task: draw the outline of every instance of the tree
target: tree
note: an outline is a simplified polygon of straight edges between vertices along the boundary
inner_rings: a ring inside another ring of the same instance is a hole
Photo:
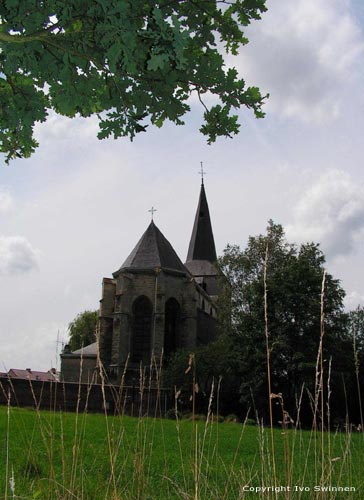
[[[202,345],[195,348],[192,354],[191,350],[179,350],[172,355],[164,369],[163,385],[172,388],[178,392],[178,409],[184,412],[192,412],[192,394],[195,398],[194,404],[196,413],[206,413],[210,402],[211,393],[214,387],[213,400],[213,409],[215,413],[218,408],[220,414],[238,413],[241,406],[237,397],[240,383],[236,375],[236,358],[232,339],[225,335],[220,335],[216,340],[207,345]],[[223,390],[220,389],[223,374]]]
[[[244,250],[235,245],[228,245],[219,261],[225,291],[219,299],[219,322],[220,334],[216,341],[194,350],[194,366],[193,377],[200,389],[196,399],[196,408],[206,409],[213,378],[216,382],[221,378],[219,401],[219,408],[222,414],[237,413],[243,418],[250,408],[250,415],[254,417],[254,411],[268,422],[269,398],[267,379],[267,359],[265,329],[264,272],[266,266],[267,317],[269,336],[271,387],[272,393],[281,395],[284,408],[293,418],[297,418],[297,403],[302,394],[300,422],[309,426],[312,421],[316,387],[317,359],[320,341],[321,313],[321,297],[325,258],[317,243],[307,243],[300,246],[286,242],[283,226],[269,221],[266,234],[249,238],[247,246]],[[354,321],[357,334],[357,349],[360,363],[363,350],[363,311],[348,315],[343,308],[343,300],[345,293],[337,279],[326,272],[323,301],[324,317],[323,357],[325,409],[328,395],[328,382],[332,394],[330,405],[332,421],[339,423],[345,422],[346,415],[359,423],[360,411],[356,398],[348,401],[347,394],[357,394],[360,383],[355,380],[355,366],[352,341]],[[165,381],[181,390],[182,399],[188,406],[193,383],[191,370],[186,371],[189,352],[178,352],[169,362]],[[276,422],[282,419],[282,411],[278,402],[274,407],[274,418]]]
[[[309,243],[299,246],[287,243],[283,227],[270,221],[267,230],[267,234],[249,238],[247,248],[242,251],[238,246],[228,246],[220,260],[221,269],[231,284],[231,294],[224,300],[231,305],[231,322],[229,328],[230,316],[224,325],[234,345],[236,375],[241,381],[239,392],[240,400],[245,407],[254,405],[260,415],[267,415],[268,406],[267,369],[265,333],[264,291],[264,263],[268,247],[267,276],[267,312],[270,353],[270,366],[272,381],[272,392],[283,395],[285,407],[291,414],[295,414],[297,400],[304,384],[303,418],[310,419],[308,391],[315,394],[316,363],[320,337],[320,322],[321,318],[320,303],[325,257],[317,244]],[[324,325],[325,331],[323,344],[324,360],[324,372],[328,377],[331,362],[331,388],[335,395],[333,413],[345,417],[344,381],[348,390],[352,386],[353,364],[351,341],[347,333],[347,316],[343,310],[344,291],[337,280],[326,273],[324,297]],[[226,305],[221,311],[227,310]]]
[[[75,319],[70,323],[68,327],[69,337],[69,344],[72,351],[76,350],[82,347],[90,344],[96,341],[96,329],[98,318],[98,311],[93,311],[87,310],[77,315]]]
[[[204,122],[200,129],[212,143],[219,136],[230,136],[238,132],[239,124],[233,111],[243,106],[253,109],[256,117],[261,117],[264,98],[257,87],[247,87],[235,68],[226,68],[220,50],[236,54],[240,46],[248,42],[243,29],[266,10],[265,0],[161,0],[91,0],[82,2],[78,0],[4,0],[0,6],[0,151],[7,155],[7,162],[15,156],[28,157],[37,145],[33,135],[34,123],[45,121],[49,109],[68,117],[97,115],[100,127],[98,138],[128,136],[132,139],[136,133],[147,131],[148,121],[160,128],[166,119],[180,125],[184,123],[182,118],[190,108],[188,101],[193,92],[204,106]],[[215,104],[208,108],[203,99],[206,94],[214,95]]]
[[[362,306],[358,306],[356,310],[349,312],[349,320],[348,322],[349,334],[352,339],[353,352],[355,369],[355,382],[354,384],[355,388],[352,393],[357,394],[357,398],[349,398],[354,401],[356,407],[353,413],[358,415],[357,422],[360,422],[362,432],[364,428],[364,413],[363,409],[364,399],[364,374],[363,370],[364,358],[364,309]],[[352,402],[351,406],[353,406]]]

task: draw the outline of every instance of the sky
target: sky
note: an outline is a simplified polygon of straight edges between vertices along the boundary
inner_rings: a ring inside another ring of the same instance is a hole
[[[289,241],[298,243],[313,241],[319,243],[326,256],[328,272],[340,280],[347,293],[345,303],[348,310],[364,304],[364,140],[364,92],[364,7],[361,0],[267,0],[268,12],[246,30],[250,43],[235,57],[229,56],[225,62],[236,67],[249,85],[256,85],[271,95],[265,107],[266,117],[259,121],[247,110],[240,110],[241,133],[233,139],[220,139],[210,147],[198,131],[202,117],[200,106],[195,102],[183,128],[168,124],[161,129],[151,129],[131,142],[127,139],[99,141],[96,137],[98,126],[94,119],[68,119],[53,115],[35,129],[40,146],[30,159],[17,159],[8,166],[0,158],[0,372],[15,368],[47,369],[58,366],[62,342],[67,342],[67,325],[81,311],[98,308],[103,277],[111,277],[127,257],[150,222],[149,208],[155,207],[154,221],[185,262],[200,189],[200,161],[206,170],[205,185],[218,255],[230,243],[245,247],[249,236],[264,233],[269,218],[284,226]]]

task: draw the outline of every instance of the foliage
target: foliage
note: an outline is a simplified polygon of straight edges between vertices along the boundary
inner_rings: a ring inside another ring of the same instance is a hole
[[[364,306],[358,306],[356,310],[350,311],[349,316],[349,330],[350,334],[353,339],[353,347],[357,355],[357,360],[359,366],[363,364],[364,360]]]
[[[323,302],[323,316],[321,316],[321,298],[324,272],[325,258],[317,243],[307,243],[299,246],[288,243],[282,226],[269,221],[267,234],[249,238],[246,249],[228,245],[219,261],[224,292],[219,299],[219,322],[220,334],[215,342],[196,348],[192,354],[188,351],[179,351],[170,358],[165,374],[165,385],[174,385],[179,395],[179,409],[184,412],[192,410],[191,394],[194,394],[195,411],[206,411],[212,386],[219,387],[219,395],[213,402],[213,409],[224,415],[232,413],[268,419],[267,353],[266,349],[264,297],[264,271],[266,255],[268,256],[266,273],[267,293],[267,314],[272,390],[274,397],[274,422],[282,421],[282,408],[303,425],[312,425],[313,407],[318,393],[317,380],[317,362],[320,343],[321,321],[323,319],[323,367],[325,404],[330,406],[330,424],[342,425],[347,419],[357,424],[363,421],[362,398],[364,351],[364,308],[346,314],[343,308],[344,291],[338,281],[325,271]]]
[[[265,419],[268,415],[267,358],[265,330],[264,291],[264,268],[267,254],[267,317],[269,340],[272,392],[277,395],[275,407],[275,422],[282,420],[282,408],[280,402],[293,418],[297,418],[297,407],[302,393],[300,422],[309,426],[312,421],[312,406],[317,392],[316,375],[321,323],[321,298],[325,258],[317,243],[307,243],[299,246],[288,243],[282,226],[269,221],[267,234],[249,238],[246,249],[242,250],[237,246],[228,245],[219,261],[224,292],[219,300],[219,319],[220,335],[216,341],[194,350],[192,364],[187,361],[192,358],[189,352],[179,351],[170,359],[166,374],[166,383],[175,385],[180,394],[179,402],[181,411],[191,410],[190,396],[196,383],[199,389],[195,397],[196,411],[206,411],[213,380],[219,387],[219,411],[225,415],[232,412],[241,415],[248,413],[254,418],[256,413]],[[364,360],[364,311],[358,311],[349,315],[343,311],[343,300],[345,293],[338,280],[326,273],[323,299],[324,321],[323,355],[324,363],[325,397],[327,403],[328,387],[335,396],[330,402],[332,422],[344,423],[347,413],[353,421],[359,422],[358,398],[347,399],[347,394],[353,391],[357,394],[355,379],[356,371],[353,350],[353,335],[354,323],[357,330],[358,365]],[[214,401],[214,410],[218,402]]]
[[[364,369],[363,371],[364,363],[364,306],[358,306],[355,310],[350,312],[348,316],[349,317],[348,326],[348,334],[352,341],[353,355],[354,359],[356,387],[351,394],[350,400],[351,406],[355,405],[355,414],[359,415],[361,428],[364,429],[364,417],[363,413],[364,393]],[[352,397],[353,394],[357,394],[356,398]]]
[[[239,383],[236,377],[236,360],[231,339],[227,336],[222,335],[215,341],[207,345],[203,345],[196,348],[193,353],[187,350],[179,350],[170,357],[168,364],[164,371],[164,387],[174,387],[176,392],[179,393],[178,402],[178,409],[182,412],[192,412],[192,395],[193,394],[196,412],[206,413],[208,408],[211,394],[213,387],[217,395],[212,400],[212,408],[222,414],[228,414],[234,412],[238,412],[241,407],[235,397],[239,390]]]
[[[77,315],[75,319],[70,323],[68,327],[69,337],[69,344],[72,351],[76,350],[82,347],[90,344],[96,341],[96,335],[95,337],[97,323],[98,319],[98,311],[93,311],[87,310]]]
[[[0,3],[0,150],[7,155],[7,161],[16,156],[28,157],[37,145],[33,135],[34,124],[45,120],[50,109],[69,117],[98,115],[100,129],[98,138],[128,136],[132,139],[136,133],[147,131],[148,121],[160,128],[166,119],[178,124],[183,124],[182,118],[190,108],[188,101],[193,92],[204,106],[204,122],[200,130],[212,143],[219,135],[230,136],[238,132],[239,125],[233,112],[243,106],[250,107],[258,118],[264,116],[261,109],[264,99],[257,87],[247,87],[235,68],[225,68],[222,52],[237,54],[238,48],[248,42],[243,30],[266,10],[265,0],[205,0],[201,1],[103,0],[54,0],[42,1],[6,0]],[[202,99],[208,94],[214,96],[214,103],[209,109]]]
[[[311,394],[315,393],[316,362],[320,338],[321,311],[320,307],[325,258],[317,243],[308,243],[298,246],[287,242],[282,226],[269,221],[267,234],[249,238],[247,248],[242,251],[238,246],[228,246],[220,260],[221,269],[231,284],[231,294],[223,300],[231,305],[231,324],[228,334],[231,339],[236,359],[236,375],[241,381],[239,392],[241,402],[248,406],[253,404],[261,415],[266,415],[268,401],[264,298],[264,264],[267,251],[267,317],[269,336],[272,391],[282,395],[286,409],[294,415],[302,387]],[[343,310],[344,291],[337,280],[326,273],[324,295],[324,373],[327,378],[331,362],[331,384],[337,398],[332,409],[345,416],[343,382],[348,383],[347,390],[352,382],[353,364],[351,340],[347,332],[347,316]],[[307,396],[303,401],[302,411],[307,415],[311,413]]]

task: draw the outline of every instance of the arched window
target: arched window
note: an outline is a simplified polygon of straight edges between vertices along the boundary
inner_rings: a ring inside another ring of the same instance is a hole
[[[152,318],[152,310],[153,310],[151,301],[146,296],[140,296],[134,301],[133,308],[133,323],[132,334],[131,357],[132,362],[139,362],[141,361],[145,364],[150,363],[151,349]]]
[[[178,347],[180,347],[179,331],[180,313],[180,308],[179,304],[176,299],[171,298],[166,301],[165,308],[165,321],[164,344],[164,353],[167,360],[169,356],[172,352],[175,352]]]

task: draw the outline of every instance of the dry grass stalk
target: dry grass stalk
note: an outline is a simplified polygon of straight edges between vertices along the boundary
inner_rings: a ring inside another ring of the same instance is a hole
[[[267,274],[268,264],[269,250],[268,241],[267,241],[265,253],[263,280],[264,280],[264,313],[265,329],[266,349],[267,371],[269,401],[270,434],[271,436],[272,469],[273,468],[274,485],[276,486],[277,484],[276,465],[275,460],[275,445],[274,438],[273,421],[272,398],[271,377],[270,362],[270,358],[271,350],[269,344],[268,312],[268,307],[267,294],[268,290],[267,285]],[[278,498],[277,492],[275,497]]]
[[[359,327],[359,319],[358,317],[360,310],[359,306],[357,310],[357,315],[354,322],[353,329],[353,343],[354,359],[356,379],[358,399],[359,406],[360,420],[360,429],[364,436],[364,427],[363,412],[362,407],[361,390],[359,376],[359,366],[360,366],[358,350],[357,345],[357,339]]]

